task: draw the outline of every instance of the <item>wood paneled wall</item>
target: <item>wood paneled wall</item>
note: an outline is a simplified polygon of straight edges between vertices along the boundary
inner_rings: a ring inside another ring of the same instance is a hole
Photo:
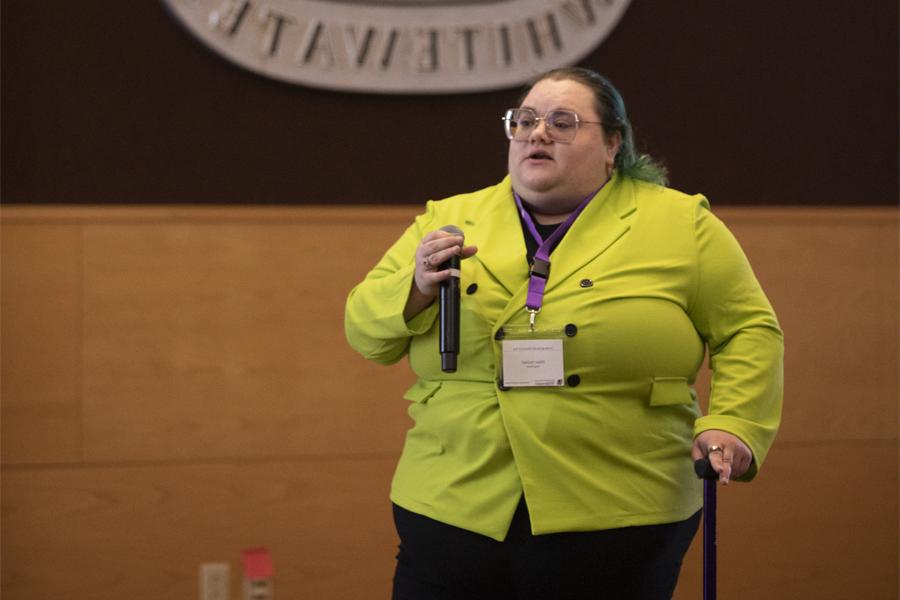
[[[2,592],[6,600],[197,598],[197,569],[201,562],[229,562],[237,599],[240,549],[261,544],[273,550],[277,598],[355,599],[388,598],[396,542],[386,492],[408,422],[401,394],[412,378],[404,364],[387,368],[368,363],[348,349],[341,326],[345,295],[407,225],[417,208],[9,207],[2,210]],[[757,482],[731,485],[720,493],[720,594],[729,599],[897,598],[898,572],[898,348],[897,211],[893,209],[729,209],[718,211],[744,246],[779,315],[786,334],[786,396],[782,431]],[[699,547],[695,542],[685,565],[676,599],[700,597]]]

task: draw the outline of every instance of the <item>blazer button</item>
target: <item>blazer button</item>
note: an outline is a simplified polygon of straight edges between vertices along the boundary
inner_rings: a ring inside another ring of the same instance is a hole
[[[588,288],[593,286],[593,281],[590,279],[585,278],[587,279],[582,279],[579,284],[581,288]]]
[[[578,329],[576,325],[570,323],[565,326],[565,332],[568,337],[574,337],[577,333]]]
[[[567,385],[570,387],[577,387],[580,383],[580,376],[576,374],[574,374],[567,377]]]
[[[477,291],[478,287],[477,283],[472,283],[467,287],[466,292],[467,295],[471,295],[475,293]]]
[[[494,339],[498,341],[504,339],[505,335],[504,329],[501,327],[495,334]]]

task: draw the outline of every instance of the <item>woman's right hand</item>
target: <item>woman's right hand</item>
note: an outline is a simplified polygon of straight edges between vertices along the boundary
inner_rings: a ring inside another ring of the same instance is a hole
[[[463,246],[464,238],[442,230],[436,230],[425,235],[416,250],[414,280],[404,312],[404,316],[407,321],[430,305],[438,294],[440,283],[450,277],[450,269],[439,270],[440,266],[455,255],[459,255],[462,259],[469,258],[477,252],[477,248],[473,246]]]

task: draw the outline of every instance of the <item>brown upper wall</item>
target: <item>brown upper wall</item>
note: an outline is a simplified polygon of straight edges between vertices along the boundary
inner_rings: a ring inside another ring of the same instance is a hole
[[[2,11],[2,201],[8,203],[415,203],[493,184],[505,173],[505,146],[498,115],[514,101],[518,90],[450,96],[379,96],[330,92],[278,83],[236,68],[202,47],[168,15],[161,1],[124,2],[113,0],[3,0]],[[618,28],[582,64],[604,72],[624,93],[640,147],[668,163],[674,188],[707,194],[715,204],[896,204],[898,186],[898,6],[896,0],[822,3],[816,0],[745,2],[660,2],[633,0]]]

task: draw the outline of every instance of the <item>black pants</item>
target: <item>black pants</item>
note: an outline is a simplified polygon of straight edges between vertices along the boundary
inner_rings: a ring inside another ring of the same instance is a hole
[[[400,541],[392,600],[669,600],[676,584],[683,557],[699,525],[700,511],[683,522],[596,531],[531,535],[527,506],[521,501],[506,539],[502,542],[430,519],[394,505],[394,517]]]

